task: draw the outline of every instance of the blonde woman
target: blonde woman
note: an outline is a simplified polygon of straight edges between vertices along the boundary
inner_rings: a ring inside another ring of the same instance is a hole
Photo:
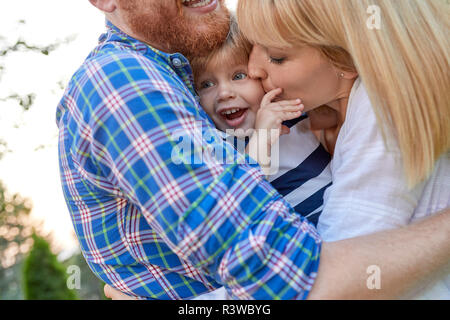
[[[250,60],[249,71],[252,77],[261,79],[266,92],[276,88],[283,88],[282,99],[301,98],[308,112],[325,104],[337,113],[337,124],[322,130],[323,141],[334,155],[332,165],[333,186],[328,189],[324,197],[325,205],[317,228],[325,241],[334,241],[394,228],[411,223],[450,206],[450,126],[449,7],[444,1],[380,0],[241,0],[237,10],[239,25],[243,32],[254,45]],[[450,277],[444,272],[425,284],[410,291],[405,297],[450,299]]]

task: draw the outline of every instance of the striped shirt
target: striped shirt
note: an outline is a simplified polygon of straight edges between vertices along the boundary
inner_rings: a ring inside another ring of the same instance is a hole
[[[326,190],[332,183],[330,166],[331,156],[318,141],[309,129],[309,120],[304,117],[283,123],[290,128],[290,134],[279,137],[278,155],[274,155],[278,161],[278,172],[267,178],[271,183],[296,211],[300,213],[316,226],[323,207],[323,197]]]
[[[59,160],[63,192],[83,255],[92,271],[105,282],[130,295],[151,299],[189,299],[224,285],[235,299],[305,299],[313,284],[318,270],[321,240],[313,225],[298,215],[265,178],[259,166],[252,164],[248,157],[242,158],[231,145],[217,143],[218,131],[199,105],[193,86],[192,72],[188,62],[181,54],[166,54],[128,36],[108,23],[108,31],[100,38],[100,42],[73,76],[58,106],[56,118],[59,131]],[[211,153],[211,149],[232,152],[225,162],[219,162]],[[180,144],[187,146],[183,138],[188,138],[189,150],[180,150]],[[204,156],[197,162],[199,154]]]
[[[332,178],[330,165],[331,161],[331,156],[325,149],[310,130],[309,119],[305,114],[299,118],[283,122],[283,124],[291,129],[289,135],[282,135],[278,140],[278,145],[272,148],[271,164],[277,168],[277,172],[267,177],[268,180],[294,209],[316,226],[324,204],[324,194],[328,187],[332,186]],[[239,142],[239,138],[227,136],[230,142],[232,141],[235,148],[242,151],[242,145],[248,146],[249,136]]]

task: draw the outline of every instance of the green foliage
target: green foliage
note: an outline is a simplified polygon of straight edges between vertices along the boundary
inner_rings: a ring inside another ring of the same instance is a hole
[[[37,236],[33,234],[34,245],[28,256],[24,261],[23,276],[24,294],[26,300],[76,300],[77,296],[75,292],[67,288],[67,275],[64,266],[57,260],[56,256],[52,253],[49,245],[47,241],[41,237]]]
[[[5,154],[9,151],[8,148],[6,141],[0,138],[0,160],[2,159]],[[0,193],[1,191],[1,186],[0,188]]]
[[[24,51],[32,51],[47,55],[52,51],[53,51],[60,45],[58,44],[53,44],[46,46],[37,46],[29,44],[25,41],[22,39],[18,39],[14,45],[10,45],[4,46],[4,48],[0,50],[0,56],[5,56],[11,52]]]
[[[22,289],[27,289],[26,297],[30,299],[76,299],[75,293],[67,289],[66,283],[61,279],[66,279],[66,273],[64,269],[50,250],[44,239],[36,237],[33,251],[24,263],[24,256],[30,249],[33,243],[32,234],[32,227],[40,231],[40,226],[30,220],[31,205],[29,201],[17,194],[13,195],[9,194],[0,180],[0,300],[9,299],[23,299],[24,295]],[[15,39],[7,38],[0,34],[0,83],[3,75],[7,70],[7,58],[17,53],[27,52],[31,54],[48,55],[62,45],[73,41],[74,35],[45,46],[36,45],[19,36]],[[2,93],[0,97],[0,103],[5,102],[19,106],[21,110],[26,111],[30,109],[35,101],[36,93],[21,93],[16,90],[11,93]],[[10,150],[4,137],[0,137],[0,161]],[[25,24],[25,20],[18,20],[19,25]]]
[[[4,98],[0,98],[0,101],[4,101],[13,100],[17,101],[19,104],[23,109],[23,110],[28,111],[31,107],[33,105],[34,101],[36,98],[36,94],[32,93],[24,95],[14,94],[10,95]]]
[[[48,56],[52,52],[59,48],[60,46],[71,42],[75,39],[74,35],[69,36],[64,39],[45,46],[37,45],[30,43],[26,40],[20,37],[15,40],[12,44],[11,41],[0,35],[0,81],[5,70],[4,59],[8,56],[18,52],[27,52],[40,54]],[[7,101],[12,100],[17,102],[23,109],[25,111],[29,110],[33,104],[36,97],[36,93],[20,94],[14,93],[6,97],[0,97],[0,101]],[[19,20],[17,24],[22,25],[26,24],[25,20]]]
[[[29,249],[32,243],[31,235],[32,231],[29,215],[31,208],[29,202],[18,195],[10,195],[0,180],[0,299],[22,299],[21,286],[21,276],[20,269],[22,257]],[[2,143],[0,139],[0,152]]]
[[[0,267],[6,268],[14,264],[19,257],[28,250],[31,243],[30,239],[32,232],[32,228],[29,217],[31,206],[28,200],[23,198],[16,194],[10,196],[0,180]]]
[[[31,209],[29,201],[16,194],[12,195],[8,193],[6,187],[0,182],[0,300],[18,300],[26,297],[23,291],[26,286],[24,270],[24,258],[26,253],[28,253],[33,245],[33,239],[32,234],[34,229],[40,230],[40,225],[34,222],[32,225],[29,214]],[[80,270],[80,287],[76,292],[79,298],[85,300],[98,300],[105,299],[103,292],[104,283],[94,276],[80,253],[77,253],[61,263],[63,264],[60,274],[61,278],[66,279],[66,271],[69,266],[78,266]],[[39,258],[34,268],[48,268],[48,259],[43,259]],[[42,275],[43,270],[38,270],[37,276],[43,279],[48,277]],[[63,292],[67,292],[67,287],[65,282],[63,282]],[[40,296],[44,299],[52,299],[48,296]],[[47,248],[47,255],[50,255],[48,246],[43,245]],[[67,298],[74,298],[72,294]],[[34,254],[36,257],[36,244]],[[49,240],[48,235],[44,238]],[[59,264],[54,258],[51,258]],[[46,288],[42,286],[41,289]]]

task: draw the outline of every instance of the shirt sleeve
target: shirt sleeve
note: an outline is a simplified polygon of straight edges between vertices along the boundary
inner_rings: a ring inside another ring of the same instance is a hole
[[[409,223],[413,215],[423,189],[423,184],[413,189],[409,189],[406,181],[400,152],[396,143],[387,130],[384,139],[369,99],[362,84],[349,105],[345,122],[339,135],[332,164],[332,176],[333,184],[326,192],[324,198],[324,209],[319,219],[318,226],[319,232],[325,241],[335,241],[399,227]]]
[[[146,72],[134,65],[140,62],[123,59],[124,63],[120,70],[115,69],[112,78],[103,74],[101,86],[90,99],[89,123],[82,126],[86,138],[85,149],[77,160],[86,172],[85,176],[98,186],[130,201],[141,210],[148,223],[180,258],[186,260],[227,287],[234,297],[245,299],[302,299],[306,297],[313,284],[318,268],[321,240],[316,231],[307,221],[298,216],[266,180],[259,167],[242,162],[239,154],[230,146],[222,143],[222,139],[213,139],[217,134],[208,121],[199,114],[193,98],[164,80],[151,80]],[[225,158],[218,162],[219,154],[225,154]],[[102,72],[108,69],[102,66]]]

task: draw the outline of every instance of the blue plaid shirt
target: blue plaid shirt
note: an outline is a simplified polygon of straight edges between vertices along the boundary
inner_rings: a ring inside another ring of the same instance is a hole
[[[198,103],[189,62],[180,54],[166,54],[128,36],[108,23],[107,33],[101,36],[99,43],[72,78],[58,107],[57,122],[59,129],[59,156],[62,186],[73,224],[84,256],[92,271],[103,281],[130,295],[152,299],[189,299],[225,285],[233,298],[248,299],[304,299],[315,281],[322,241],[313,226],[296,213],[266,180],[258,165],[253,163],[246,155],[244,160],[231,145],[215,138],[221,135]],[[218,162],[218,154],[227,155]]]

